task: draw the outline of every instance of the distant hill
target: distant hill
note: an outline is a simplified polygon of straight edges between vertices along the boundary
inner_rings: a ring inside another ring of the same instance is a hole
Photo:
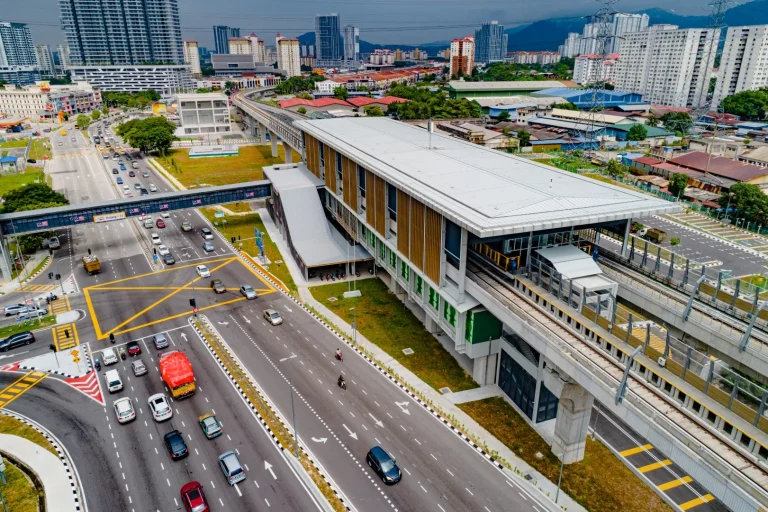
[[[554,51],[564,42],[569,32],[576,32],[581,33],[584,25],[590,21],[588,18],[572,19],[550,19],[538,21],[525,26],[521,29],[517,27],[505,30],[509,37],[508,51],[542,51],[549,50]],[[726,11],[725,22],[727,26],[736,26],[768,24],[768,0],[757,0],[732,7]],[[708,15],[698,16],[683,16],[657,7],[638,11],[638,13],[649,14],[650,24],[674,24],[684,28],[706,27],[711,23],[711,19]]]
[[[448,47],[450,43],[449,41],[442,42],[442,41],[431,42],[416,46],[410,45],[386,44],[382,45],[369,42],[361,39],[360,42],[360,52],[364,54],[369,54],[378,49],[389,49],[391,50],[400,49],[404,51],[410,51],[417,48],[426,51],[432,56],[438,51]],[[315,32],[307,32],[298,36],[301,45],[315,45]]]

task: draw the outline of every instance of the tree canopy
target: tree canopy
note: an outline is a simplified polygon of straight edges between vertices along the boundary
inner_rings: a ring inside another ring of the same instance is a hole
[[[757,90],[746,90],[725,98],[722,103],[723,112],[739,116],[743,119],[758,120],[764,120],[768,111],[768,87],[763,87]]]
[[[291,77],[277,85],[275,88],[275,94],[295,94],[301,92],[312,91],[315,87],[315,82],[321,81],[325,79],[323,76],[317,75],[311,75],[307,77],[297,76]]]
[[[690,115],[686,112],[668,112],[661,116],[660,120],[664,125],[665,128],[676,131],[687,133],[693,125],[693,121]]]
[[[95,110],[91,112],[91,116],[94,121],[97,121],[101,116],[102,112],[99,110]]]
[[[9,213],[19,211],[24,211],[61,206],[69,204],[67,198],[63,195],[54,191],[51,187],[44,183],[34,183],[26,186],[11,190],[3,196],[4,203],[0,208],[0,212],[5,213]]]
[[[102,99],[104,104],[112,106],[134,108],[145,109],[154,102],[159,101],[162,97],[154,89],[147,90],[133,93],[128,92],[106,91],[102,91]]]
[[[644,140],[647,136],[648,131],[642,124],[637,124],[632,126],[629,130],[627,134],[627,140],[632,141],[639,141]]]
[[[462,99],[449,99],[443,92],[433,92],[425,88],[414,87],[398,84],[390,89],[389,95],[410,100],[404,103],[394,103],[388,107],[388,113],[401,120],[438,118],[436,119],[469,118],[481,117],[481,109],[477,103]]]
[[[615,178],[621,177],[625,175],[629,172],[626,166],[622,164],[616,159],[612,159],[607,162],[606,166],[606,170],[609,175]]]
[[[744,218],[750,222],[757,222],[761,224],[766,224],[768,220],[768,195],[764,194],[760,188],[756,185],[744,183],[736,183],[730,187],[729,192],[722,194],[718,201],[721,207],[728,208],[736,213],[730,217]]]
[[[119,125],[115,131],[121,137],[125,140],[133,147],[138,148],[145,153],[156,151],[161,155],[165,155],[170,148],[173,141],[177,139],[174,134],[177,126],[163,117],[150,117],[142,120],[135,119]]]
[[[574,103],[570,102],[565,102],[563,103],[554,103],[551,105],[553,109],[554,108],[563,109],[567,110],[578,111],[579,109]]]
[[[380,106],[376,105],[369,105],[363,108],[365,113],[368,117],[381,117],[385,115],[383,111]]]
[[[349,96],[349,92],[347,88],[346,87],[342,85],[334,88],[334,96],[335,98],[343,100],[347,100]]]
[[[76,119],[76,124],[78,125],[80,129],[87,129],[91,122],[91,118],[88,116],[84,114],[79,114]]]
[[[682,192],[684,191],[687,186],[688,182],[688,176],[683,173],[674,173],[671,177],[669,181],[668,190],[670,194],[676,197],[681,197]]]

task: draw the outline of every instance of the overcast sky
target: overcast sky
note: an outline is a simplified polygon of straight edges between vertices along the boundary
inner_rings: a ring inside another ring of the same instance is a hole
[[[179,0],[183,38],[199,40],[201,46],[212,47],[212,25],[227,25],[241,28],[241,32],[254,32],[270,44],[278,31],[291,37],[314,29],[314,14],[340,13],[342,24],[352,24],[361,28],[361,39],[379,44],[421,44],[437,40],[444,40],[470,33],[483,21],[495,19],[509,26],[547,18],[575,16],[596,12],[601,5],[591,0],[426,0]],[[0,21],[17,21],[29,24],[36,44],[57,44],[65,42],[59,26],[59,10],[57,0],[1,0]],[[670,2],[663,0],[622,0],[613,6],[617,11],[629,12],[652,7],[669,8]],[[674,6],[675,13],[687,15],[707,13],[707,0],[675,0]]]

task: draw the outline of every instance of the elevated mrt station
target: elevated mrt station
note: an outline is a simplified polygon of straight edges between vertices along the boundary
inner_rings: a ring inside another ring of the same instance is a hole
[[[660,355],[630,327],[614,325],[618,285],[602,272],[595,247],[601,233],[612,232],[627,245],[631,220],[677,211],[675,204],[384,118],[349,118],[293,122],[303,135],[304,162],[290,165],[290,182],[298,179],[321,190],[314,197],[325,209],[325,217],[375,260],[381,278],[423,321],[427,330],[458,353],[457,359],[480,385],[497,385],[516,408],[552,445],[552,449],[566,464],[582,459],[594,399],[665,451],[733,509],[758,510],[758,503],[768,502],[768,480],[762,465],[768,456],[768,424],[762,424],[764,408],[739,417],[690,384],[691,379],[707,379],[707,375],[679,375],[656,363]],[[294,250],[294,258],[302,265],[302,255]],[[280,166],[266,172],[273,178]],[[275,201],[280,187],[272,187]]]

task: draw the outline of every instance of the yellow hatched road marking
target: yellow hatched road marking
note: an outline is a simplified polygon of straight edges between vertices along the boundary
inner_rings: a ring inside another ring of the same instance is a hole
[[[644,473],[652,471],[672,464],[672,461],[668,459],[662,461],[651,464],[638,468],[638,472]]]
[[[12,402],[17,398],[47,377],[47,374],[39,372],[32,371],[22,377],[1,391],[0,392],[0,408],[3,408]],[[15,387],[22,381],[30,377],[35,377],[34,383],[33,383],[24,388],[19,388]]]
[[[689,501],[680,505],[679,506],[681,510],[685,511],[691,509],[700,505],[706,503],[710,502],[714,500],[714,496],[710,494],[705,495],[700,497]]]
[[[57,326],[53,331],[54,344],[57,348],[58,351],[64,350],[79,345],[79,337],[75,323],[71,324],[67,324],[62,326]],[[67,331],[69,331],[69,337],[67,337]]]
[[[660,485],[658,487],[659,490],[664,491],[692,482],[694,480],[690,476],[686,476]]]
[[[650,444],[645,444],[647,445],[640,446],[625,450],[620,452],[620,455],[627,457],[639,453],[650,450],[654,447]]]

